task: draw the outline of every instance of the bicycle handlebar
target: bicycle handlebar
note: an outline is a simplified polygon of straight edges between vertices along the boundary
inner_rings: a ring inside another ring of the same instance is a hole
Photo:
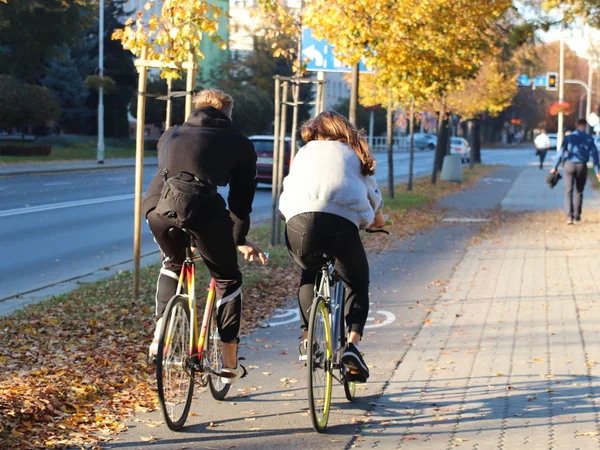
[[[373,228],[369,228],[365,229],[365,232],[370,233],[382,233],[388,235],[392,234],[390,232],[382,228],[378,228],[372,229]],[[384,225],[382,226],[391,226],[393,225],[393,221],[391,219],[387,219]]]

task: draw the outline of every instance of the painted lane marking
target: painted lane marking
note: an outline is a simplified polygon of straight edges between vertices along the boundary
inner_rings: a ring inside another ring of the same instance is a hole
[[[73,184],[70,182],[65,181],[61,182],[54,182],[44,183],[43,185],[47,187],[52,187],[57,186],[68,185]]]
[[[368,316],[367,322],[375,321],[376,322],[372,324],[368,323],[365,325],[365,329],[370,328],[377,328],[386,326],[392,324],[396,320],[396,316],[392,313],[388,311],[378,310],[376,314],[385,316],[385,319],[377,321],[372,317]]]
[[[272,317],[275,320],[265,323],[269,327],[274,327],[286,325],[293,323],[300,323],[300,316],[297,308],[290,308]],[[375,322],[373,323],[367,323],[364,328],[377,328],[389,325],[396,320],[396,316],[388,311],[378,310],[374,312],[376,314],[375,318],[369,315],[367,322]],[[385,316],[383,319],[376,320],[377,315]]]
[[[104,203],[129,200],[134,199],[134,194],[125,194],[127,195],[122,195],[75,201],[51,204],[6,210],[4,211],[0,211],[0,218],[20,215],[24,214],[42,212],[74,207],[85,206]]]
[[[489,219],[483,218],[453,217],[448,217],[450,218],[445,218],[441,221],[443,222],[470,223],[475,223],[488,222],[491,220]]]

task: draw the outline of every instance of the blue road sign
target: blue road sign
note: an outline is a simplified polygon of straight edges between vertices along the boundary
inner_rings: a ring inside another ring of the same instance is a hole
[[[530,80],[529,76],[525,75],[521,75],[517,77],[518,86],[530,86]]]
[[[345,72],[351,72],[351,67],[343,63],[336,58],[334,52],[334,47],[324,40],[317,40],[312,34],[312,30],[308,28],[303,28],[302,39],[302,55],[305,60],[307,59],[306,68],[309,71]],[[363,73],[369,73],[372,71],[368,70],[362,61],[359,65],[359,71]]]
[[[545,75],[541,75],[543,76],[536,76],[534,79],[534,86],[539,87],[546,87],[547,85],[547,76]]]

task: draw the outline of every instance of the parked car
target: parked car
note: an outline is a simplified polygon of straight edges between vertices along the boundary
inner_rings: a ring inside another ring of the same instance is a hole
[[[414,143],[415,147],[423,149],[434,150],[437,144],[437,136],[432,134],[426,133],[414,133]]]
[[[471,148],[468,142],[465,138],[459,137],[451,137],[450,140],[450,153],[453,154],[460,155],[463,163],[470,162],[471,154]]]
[[[253,142],[257,156],[257,170],[256,183],[265,183],[272,184],[273,164],[274,140],[274,136],[264,135],[255,135],[248,138]],[[290,162],[291,148],[291,139],[286,137],[285,148],[284,171],[284,176],[288,175]]]
[[[556,151],[557,149],[557,134],[555,133],[548,133],[547,136],[549,137],[550,143],[550,149],[548,150],[552,150]]]

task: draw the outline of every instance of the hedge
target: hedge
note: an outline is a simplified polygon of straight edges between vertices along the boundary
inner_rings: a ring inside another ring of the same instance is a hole
[[[48,156],[51,154],[52,146],[32,146],[10,145],[4,145],[0,147],[0,156],[21,156],[25,157],[34,156]]]

